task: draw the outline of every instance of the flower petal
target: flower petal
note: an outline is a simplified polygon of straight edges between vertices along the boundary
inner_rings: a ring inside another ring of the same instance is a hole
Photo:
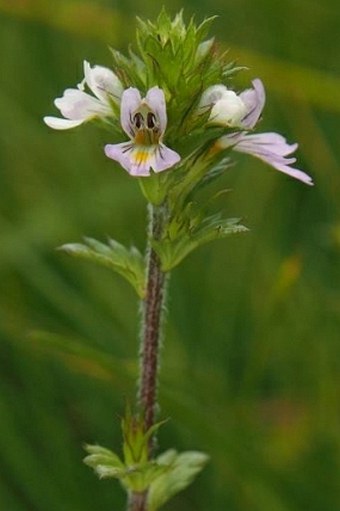
[[[65,130],[70,129],[76,127],[80,125],[84,122],[84,119],[76,120],[72,120],[60,118],[49,116],[45,116],[43,119],[46,125],[50,127],[51,128],[58,130]]]
[[[133,176],[139,177],[150,176],[150,169],[154,167],[156,148],[155,146],[135,146],[131,152],[130,165],[129,173]]]
[[[62,97],[58,98],[54,101],[55,105],[60,111],[63,116],[68,119],[75,120],[83,119],[84,120],[96,116],[108,116],[112,113],[110,107],[105,105],[97,99],[78,89],[66,89]]]
[[[172,167],[180,161],[180,156],[174,151],[162,144],[150,146],[134,145],[130,142],[111,145],[109,144],[105,146],[105,155],[118,162],[124,169],[128,171],[130,175],[137,176],[150,176],[150,169],[153,169],[157,173]]]
[[[260,79],[256,79],[252,81],[253,88],[243,91],[239,96],[245,105],[247,109],[247,113],[244,117],[242,121],[242,127],[249,129],[253,128],[257,122],[261,114],[264,107],[265,101],[265,92],[263,84]]]
[[[227,90],[226,86],[222,84],[219,84],[211,86],[209,88],[204,91],[200,100],[199,106],[200,108],[204,108],[210,106],[214,104],[218,101],[222,99],[224,95]]]
[[[211,113],[209,119],[211,123],[224,125],[232,127],[239,126],[246,113],[246,107],[242,100],[237,96],[235,92],[226,90],[225,91],[221,99],[217,100],[213,107],[212,106]]]
[[[270,146],[272,150],[275,148],[275,153],[284,156],[288,155],[294,152],[298,147],[297,143],[292,144],[288,144],[285,138],[281,135],[277,133],[273,132],[267,132],[269,133],[251,134],[247,135],[246,140],[250,141],[254,144],[259,145],[266,147]]]
[[[140,93],[138,89],[130,87],[123,92],[121,100],[121,124],[126,134],[131,138],[134,136],[134,133],[132,125],[132,115],[139,107],[142,101]]]
[[[163,90],[156,86],[150,89],[147,93],[145,100],[147,104],[150,108],[156,115],[159,120],[160,126],[161,136],[165,131],[167,123],[166,105],[165,98]]]
[[[309,185],[313,185],[312,178],[307,174],[301,170],[290,167],[291,164],[295,163],[296,158],[287,158],[286,156],[292,153],[297,148],[297,144],[288,144],[285,138],[278,134],[274,133],[264,133],[256,135],[249,135],[245,133],[234,139],[233,149],[236,151],[249,154],[260,159],[274,168]],[[221,141],[228,148],[228,140]],[[227,139],[228,137],[221,137]],[[229,142],[231,142],[230,137]]]
[[[125,169],[129,171],[131,165],[130,162],[130,156],[133,146],[129,141],[124,143],[114,144],[109,144],[105,145],[104,151],[106,156],[116,161]]]
[[[152,166],[153,170],[157,173],[167,169],[177,164],[181,159],[178,153],[172,150],[163,144],[159,144],[159,145],[155,154],[155,159]]]
[[[109,144],[104,147],[106,156],[118,162],[130,175],[137,176],[149,176],[151,163],[153,163],[154,159],[155,148],[144,146],[134,146],[132,143],[128,142],[113,145]]]
[[[120,81],[113,71],[105,67],[96,65],[91,68],[90,64],[86,61],[84,61],[84,72],[85,80],[88,86],[98,99],[107,103],[110,96],[116,103],[118,103],[123,92],[123,87]]]

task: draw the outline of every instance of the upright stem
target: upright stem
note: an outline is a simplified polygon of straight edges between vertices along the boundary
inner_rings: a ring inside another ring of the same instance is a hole
[[[139,405],[143,413],[145,422],[145,429],[149,429],[155,422],[155,418],[157,407],[157,384],[161,331],[162,315],[165,297],[166,274],[161,270],[160,258],[151,246],[150,240],[158,240],[161,236],[164,224],[164,210],[162,206],[156,207],[150,205],[149,230],[149,244],[147,254],[147,275],[146,296],[143,304],[143,314],[141,340],[141,355],[140,376],[138,394],[138,399]],[[128,511],[147,511],[146,505],[147,493],[132,493],[129,498],[128,507]],[[149,448],[149,456],[151,458],[155,440],[151,438]]]
[[[151,246],[148,248],[147,289],[143,313],[140,379],[138,400],[141,408],[144,414],[145,424],[145,428],[149,429],[154,423],[157,404],[157,383],[162,314],[165,286],[165,274],[161,271],[160,261],[158,256]],[[161,236],[163,225],[163,215],[161,209],[153,207],[150,216],[150,238],[156,240]]]

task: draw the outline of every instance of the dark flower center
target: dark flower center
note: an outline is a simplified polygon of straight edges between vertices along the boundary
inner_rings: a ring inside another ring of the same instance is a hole
[[[156,116],[152,111],[146,111],[142,112],[138,111],[132,116],[132,126],[134,133],[134,139],[137,144],[149,146],[150,145],[158,144],[160,136],[159,124],[158,120]]]

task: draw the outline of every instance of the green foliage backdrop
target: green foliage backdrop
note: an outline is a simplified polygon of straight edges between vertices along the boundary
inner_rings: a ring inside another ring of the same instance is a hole
[[[175,11],[184,6],[188,16],[195,12],[197,19],[217,13],[216,32],[222,43],[248,69],[236,84],[241,88],[257,75],[266,83],[268,99],[261,131],[276,130],[300,142],[299,159],[302,167],[315,178],[316,187],[310,189],[248,158],[242,158],[225,176],[225,186],[234,190],[222,199],[229,216],[241,216],[252,231],[243,237],[217,242],[191,256],[172,274],[166,343],[163,350],[161,403],[163,416],[172,418],[161,430],[160,439],[163,449],[174,446],[180,450],[198,448],[211,453],[211,462],[197,483],[166,507],[180,510],[279,511],[337,511],[340,507],[338,483],[340,458],[339,395],[340,285],[340,192],[339,150],[340,74],[339,5],[337,0],[190,1],[163,3]],[[144,248],[145,208],[135,181],[104,156],[102,147],[111,137],[88,126],[71,133],[54,133],[42,123],[42,116],[53,112],[52,99],[82,78],[82,60],[110,66],[109,43],[123,51],[134,35],[134,15],[155,16],[159,7],[152,2],[96,0],[0,0],[0,192],[0,290],[0,509],[6,511],[79,511],[124,509],[124,493],[110,481],[98,481],[82,462],[82,444],[97,441],[117,449],[120,439],[118,415],[134,391],[136,372],[137,299],[118,275],[73,260],[53,249],[60,244],[80,240],[83,234],[105,240],[105,235]]]

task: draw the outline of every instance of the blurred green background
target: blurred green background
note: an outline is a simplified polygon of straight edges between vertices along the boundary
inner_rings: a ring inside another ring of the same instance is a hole
[[[172,418],[160,433],[161,448],[200,449],[210,453],[212,461],[196,483],[166,506],[168,510],[263,511],[339,511],[340,440],[339,413],[340,273],[340,136],[339,123],[340,101],[340,9],[338,0],[209,0],[163,1],[173,14],[183,6],[188,17],[218,14],[215,32],[232,57],[250,68],[235,84],[241,89],[258,75],[266,84],[268,99],[260,131],[277,131],[300,143],[299,164],[315,178],[316,187],[309,188],[245,156],[224,178],[223,186],[234,188],[224,203],[229,216],[243,216],[251,230],[249,235],[215,243],[194,253],[172,275],[166,341],[163,352],[160,398],[163,416]],[[67,133],[55,133],[42,123],[43,115],[56,113],[52,100],[82,79],[82,59],[110,67],[109,44],[124,51],[134,36],[136,14],[155,18],[159,9],[157,2],[132,0],[0,0],[0,187],[0,276],[1,286],[0,311],[0,511],[83,511],[124,509],[124,493],[113,481],[98,481],[82,462],[84,442],[98,442],[117,449],[120,443],[119,420],[126,398],[133,397],[136,373],[137,300],[123,279],[104,270],[72,259],[54,250],[57,245],[80,240],[83,233],[104,240],[107,235],[144,248],[145,206],[136,182],[103,155],[103,145],[110,137],[91,126]]]

